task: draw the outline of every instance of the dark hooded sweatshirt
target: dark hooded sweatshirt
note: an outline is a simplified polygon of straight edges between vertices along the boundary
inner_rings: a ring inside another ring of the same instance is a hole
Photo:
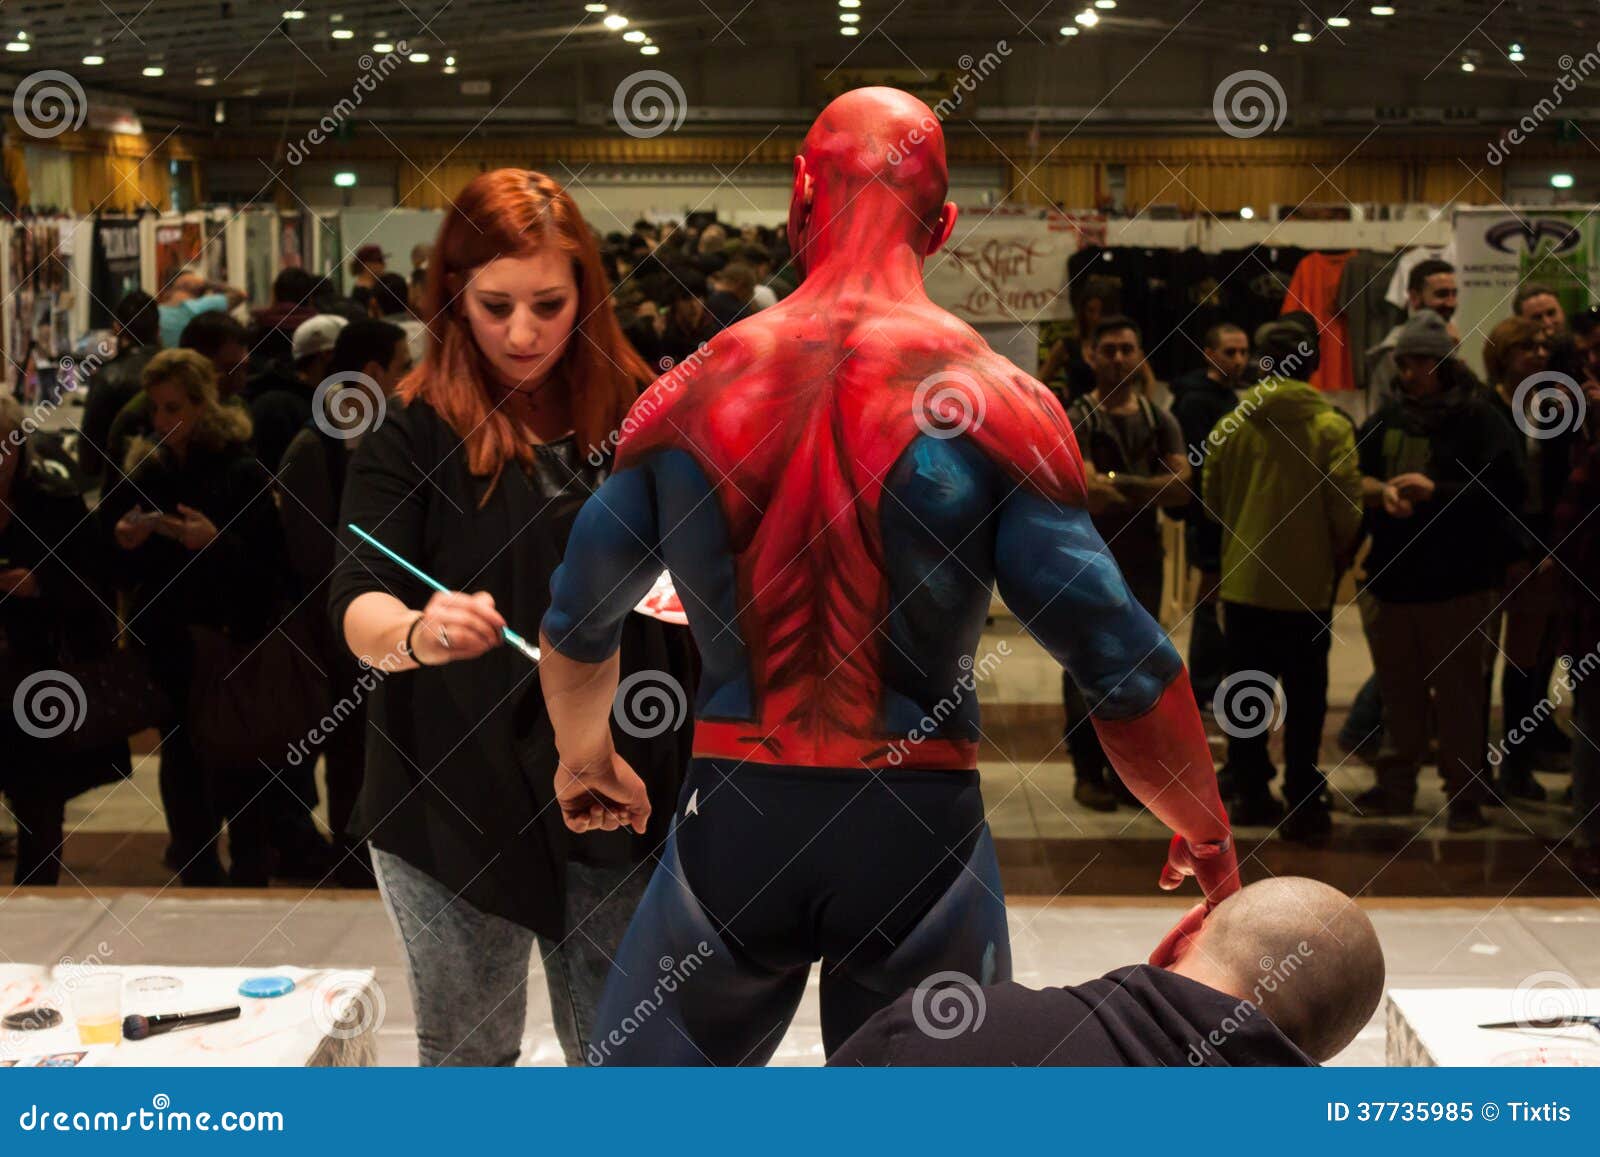
[[[1104,1066],[1108,1067],[1257,1066],[1304,1067],[1314,1063],[1252,1004],[1167,970],[1135,964],[1077,986],[1035,990],[1010,982],[983,988],[981,1005],[972,1000],[972,991],[951,990],[942,1009],[938,1003],[938,990],[908,993],[873,1017],[828,1060],[829,1066]],[[968,1030],[945,1036],[965,1021],[973,1022]],[[919,1018],[941,1036],[934,1036],[919,1027]],[[964,1014],[981,1007],[982,1017]]]

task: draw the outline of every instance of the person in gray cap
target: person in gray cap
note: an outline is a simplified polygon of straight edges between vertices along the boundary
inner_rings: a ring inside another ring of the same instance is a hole
[[[1384,701],[1385,742],[1377,761],[1377,785],[1353,801],[1364,814],[1407,815],[1413,808],[1421,763],[1427,751],[1430,696],[1436,700],[1440,772],[1448,798],[1450,831],[1472,831],[1488,826],[1481,807],[1494,799],[1486,780],[1488,623],[1518,543],[1513,512],[1521,507],[1525,482],[1510,427],[1455,353],[1456,344],[1442,316],[1422,309],[1405,324],[1394,346],[1399,396],[1368,419],[1357,437],[1372,548],[1365,563],[1376,611],[1366,625]]]

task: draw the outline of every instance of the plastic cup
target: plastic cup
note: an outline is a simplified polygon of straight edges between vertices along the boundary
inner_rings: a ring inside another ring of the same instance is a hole
[[[71,988],[71,1005],[81,1044],[117,1044],[122,1039],[122,1000],[123,978],[121,972],[93,972],[78,978]]]

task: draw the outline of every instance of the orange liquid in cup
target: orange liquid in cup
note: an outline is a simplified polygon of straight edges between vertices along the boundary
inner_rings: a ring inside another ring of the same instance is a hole
[[[120,1018],[111,1018],[81,1019],[76,1022],[81,1043],[85,1045],[108,1044],[117,1044],[122,1038],[122,1028]]]

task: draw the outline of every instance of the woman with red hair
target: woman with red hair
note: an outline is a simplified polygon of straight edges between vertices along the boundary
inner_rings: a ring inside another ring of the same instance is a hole
[[[329,610],[353,654],[371,669],[365,778],[353,828],[370,843],[380,890],[407,952],[422,1064],[514,1064],[523,1034],[530,952],[538,940],[558,1035],[568,1062],[578,1064],[609,961],[646,881],[654,839],[633,840],[625,833],[570,837],[551,795],[557,756],[535,666],[500,638],[503,625],[531,636],[549,605],[549,585],[577,512],[606,474],[617,430],[650,373],[619,331],[593,235],[566,191],[542,173],[507,169],[482,174],[466,185],[448,212],[430,256],[423,315],[428,327],[427,357],[400,384],[393,400],[370,396],[344,491],[341,524],[355,524],[450,588],[438,594],[346,529]],[[633,615],[624,639],[624,664],[690,676],[687,631]],[[688,755],[688,727],[634,745],[667,821]]]

